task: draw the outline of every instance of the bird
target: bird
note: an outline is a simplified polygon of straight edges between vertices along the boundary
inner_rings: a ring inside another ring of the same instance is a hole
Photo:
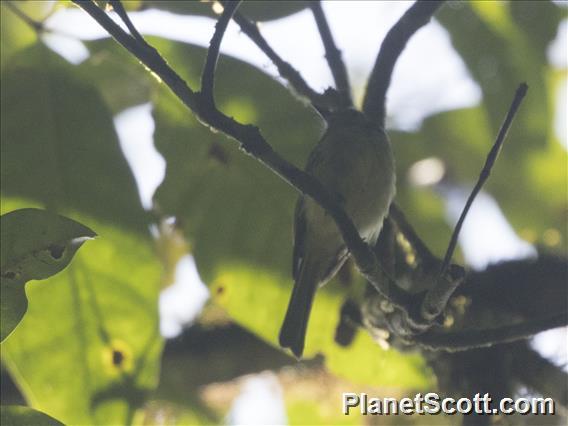
[[[395,193],[395,164],[390,142],[383,128],[374,123],[361,112],[353,108],[332,112],[326,120],[327,126],[321,139],[308,156],[305,171],[315,177],[341,205],[352,221],[363,240],[370,245],[375,244]],[[303,353],[308,322],[316,290],[331,280],[349,257],[349,253],[338,228],[331,215],[307,195],[301,195],[296,205],[294,216],[294,238],[292,272],[294,284],[287,310],[279,335],[280,347],[289,349],[300,360]]]

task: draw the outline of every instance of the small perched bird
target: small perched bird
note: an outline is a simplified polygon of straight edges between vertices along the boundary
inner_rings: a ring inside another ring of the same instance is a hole
[[[310,154],[305,170],[318,179],[329,192],[337,198],[353,222],[361,237],[369,244],[374,245],[380,233],[383,222],[395,193],[395,179],[394,160],[389,141],[383,129],[371,122],[360,112],[353,109],[348,109],[333,113],[328,119],[327,128],[321,140]],[[308,196],[301,196],[296,204],[294,230],[293,269],[294,287],[279,337],[280,345],[285,348],[290,348],[296,357],[301,358],[303,351],[308,321],[316,289],[331,280],[349,256],[345,243],[332,217]]]

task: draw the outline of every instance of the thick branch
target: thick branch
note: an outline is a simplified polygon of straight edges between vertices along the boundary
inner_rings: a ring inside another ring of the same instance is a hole
[[[565,311],[548,317],[532,319],[521,323],[486,329],[465,330],[457,332],[427,332],[421,335],[415,336],[413,340],[427,349],[432,350],[458,351],[491,346],[502,343],[508,343],[529,338],[540,332],[559,327],[568,325],[568,315]]]
[[[310,196],[325,210],[329,212],[335,221],[345,242],[363,275],[370,281],[381,294],[395,305],[405,309],[406,295],[382,270],[370,247],[362,240],[354,225],[337,200],[331,196],[318,180],[289,163],[273,150],[261,134],[258,128],[252,125],[244,125],[225,115],[211,105],[204,104],[201,99],[187,84],[165,61],[154,48],[146,43],[142,44],[129,35],[92,2],[84,0],[72,0],[90,15],[122,45],[158,76],[187,107],[204,123],[239,141],[243,150],[254,157],[300,192]]]
[[[298,71],[287,62],[282,59],[270,46],[259,30],[256,24],[251,21],[240,12],[236,12],[233,17],[235,21],[241,29],[274,64],[277,68],[280,75],[289,82],[293,89],[300,95],[304,96],[309,99],[312,104],[318,111],[327,110],[332,99],[328,95],[319,93],[313,90],[306,82]]]
[[[349,107],[353,105],[348,76],[345,64],[342,58],[341,52],[336,46],[326,18],[319,0],[310,2],[310,6],[315,20],[326,52],[325,56],[335,82],[336,87],[340,95],[343,106]]]
[[[439,315],[446,305],[449,299],[459,284],[457,281],[446,279],[446,272],[457,243],[458,236],[466,216],[475,198],[488,178],[502,146],[513,119],[520,105],[528,90],[526,83],[521,83],[518,88],[511,105],[493,146],[488,155],[485,163],[478,180],[467,201],[454,230],[438,275],[438,279],[434,287],[428,291],[424,301],[422,311],[424,318],[428,319],[433,318]]]
[[[219,55],[220,46],[228,25],[234,14],[240,5],[241,0],[237,1],[233,1],[225,2],[223,12],[216,25],[214,34],[211,40],[202,74],[201,83],[201,94],[204,102],[212,106],[214,105],[214,96],[213,92],[214,88],[214,76]]]
[[[444,1],[436,0],[422,1],[418,0],[410,8],[389,31],[382,44],[373,69],[370,76],[366,92],[364,97],[363,108],[364,113],[370,118],[374,120],[383,128],[385,124],[386,106],[386,93],[390,85],[391,78],[394,67],[398,58],[404,49],[409,39],[423,26],[428,23],[432,16]]]

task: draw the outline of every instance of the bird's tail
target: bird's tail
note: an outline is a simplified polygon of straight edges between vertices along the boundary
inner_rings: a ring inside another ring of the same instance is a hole
[[[290,300],[284,321],[279,334],[279,343],[284,348],[290,348],[297,359],[301,358],[303,352],[308,321],[313,302],[314,296],[318,285],[317,280],[313,273],[317,268],[310,267],[305,261],[299,275],[295,283]]]

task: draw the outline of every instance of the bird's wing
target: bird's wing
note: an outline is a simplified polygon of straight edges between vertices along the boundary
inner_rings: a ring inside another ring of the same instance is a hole
[[[292,273],[294,280],[297,280],[305,254],[305,239],[307,229],[305,207],[305,200],[306,196],[302,195],[298,200],[295,208],[294,219],[294,245],[293,252]],[[321,163],[323,159],[323,152],[319,143],[317,144],[308,157],[305,169],[307,173],[312,174],[314,171]]]
[[[294,280],[297,280],[303,259],[304,258],[305,248],[306,223],[304,205],[304,196],[301,196],[296,205],[294,217],[294,237],[293,256],[292,273]]]

